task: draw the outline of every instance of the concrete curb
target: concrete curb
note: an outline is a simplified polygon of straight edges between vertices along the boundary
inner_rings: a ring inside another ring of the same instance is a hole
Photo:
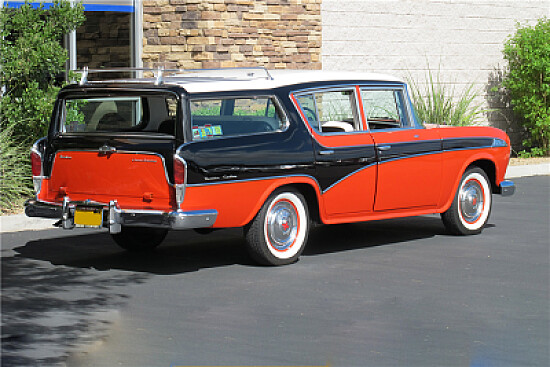
[[[512,178],[529,176],[544,175],[550,175],[550,163],[540,163],[542,164],[525,165],[513,166],[509,166],[506,173],[506,178]]]
[[[18,214],[16,215],[0,216],[0,233],[5,233],[22,231],[52,229],[56,220],[39,218],[30,218],[23,214]],[[511,166],[507,168],[506,178],[512,178],[541,175],[550,175],[550,163],[542,163],[542,164]]]

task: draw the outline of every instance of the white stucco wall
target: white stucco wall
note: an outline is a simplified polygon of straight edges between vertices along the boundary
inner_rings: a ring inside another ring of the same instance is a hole
[[[479,100],[487,104],[487,87],[505,65],[502,55],[503,42],[515,31],[517,21],[523,25],[536,23],[537,18],[550,15],[550,0],[544,0],[402,0],[322,0],[322,65],[324,70],[352,70],[388,73],[403,77],[409,75],[419,81],[424,80],[428,63],[433,71],[441,70],[442,81],[454,84],[458,90],[468,83],[474,82],[483,95]],[[509,115],[505,118],[500,114],[493,113],[489,118],[491,124],[506,129],[515,141],[519,139],[518,132]],[[495,107],[497,103],[491,103],[491,107]]]

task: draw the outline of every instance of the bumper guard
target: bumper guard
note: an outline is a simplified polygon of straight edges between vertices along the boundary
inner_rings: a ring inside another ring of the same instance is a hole
[[[121,226],[160,228],[176,230],[180,230],[211,227],[215,222],[218,214],[216,210],[178,211],[168,212],[149,210],[120,209],[116,201],[111,201],[108,205],[86,201],[82,202],[71,202],[68,197],[65,197],[62,205],[50,204],[31,199],[25,203],[25,212],[28,217],[38,217],[54,219],[60,219],[63,229],[71,229],[75,227],[74,218],[75,208],[79,205],[90,207],[91,206],[101,206],[103,214],[103,227],[108,228],[111,234],[121,233]]]
[[[500,194],[503,196],[510,196],[514,194],[515,192],[515,186],[514,182],[507,180],[500,182]]]

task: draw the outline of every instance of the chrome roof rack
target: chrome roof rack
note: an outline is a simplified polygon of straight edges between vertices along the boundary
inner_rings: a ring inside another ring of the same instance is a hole
[[[163,84],[166,78],[182,78],[191,81],[195,78],[208,79],[231,80],[265,79],[273,81],[273,77],[265,67],[239,67],[211,69],[165,69],[161,67],[155,68],[120,68],[98,69],[90,69],[86,66],[81,70],[74,70],[75,73],[81,74],[79,84],[84,85],[91,82],[89,79],[89,74],[112,73],[137,73],[141,76],[143,72],[152,72],[155,80],[154,84],[159,85]],[[117,82],[136,82],[136,80],[117,80]]]

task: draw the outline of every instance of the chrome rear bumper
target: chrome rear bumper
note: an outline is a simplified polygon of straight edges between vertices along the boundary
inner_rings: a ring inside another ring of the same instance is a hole
[[[503,196],[510,196],[514,194],[515,192],[515,186],[514,182],[507,180],[500,182],[500,194]]]
[[[51,204],[38,201],[34,199],[28,200],[25,204],[25,212],[28,217],[38,217],[56,219],[60,219],[63,229],[71,229],[75,227],[74,218],[74,212],[77,205],[101,207],[103,212],[103,227],[108,228],[111,234],[121,233],[121,226],[161,228],[176,230],[180,230],[211,227],[215,222],[218,214],[216,210],[178,211],[168,212],[149,210],[142,210],[120,209],[115,201],[111,201],[108,205],[90,202],[70,202],[67,197],[61,205]]]

